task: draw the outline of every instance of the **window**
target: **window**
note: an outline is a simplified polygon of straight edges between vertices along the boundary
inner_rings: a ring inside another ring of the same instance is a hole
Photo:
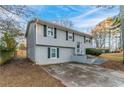
[[[57,58],[57,48],[49,48],[51,49],[50,52],[51,50],[50,58]]]
[[[89,42],[88,38],[87,40],[86,38],[86,42]]]
[[[90,38],[89,40],[89,44],[91,42]]]
[[[86,37],[84,35],[84,44],[86,41]]]
[[[80,48],[80,42],[77,42],[77,48]]]
[[[54,37],[54,31],[52,27],[48,27],[47,30],[47,36]]]
[[[71,40],[73,39],[73,34],[71,33],[68,34],[68,39]]]
[[[90,44],[91,40],[89,38],[85,38],[85,42],[89,42]]]

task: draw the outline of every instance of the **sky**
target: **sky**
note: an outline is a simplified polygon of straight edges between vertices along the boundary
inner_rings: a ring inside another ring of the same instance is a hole
[[[84,6],[76,5],[62,5],[64,6],[56,5],[49,5],[43,6],[44,5],[40,6],[30,6],[30,7],[35,13],[34,17],[35,17],[48,21],[53,22],[54,20],[61,19],[65,18],[73,22],[74,26],[73,28],[78,30],[79,31],[87,32],[90,31],[91,28],[95,27],[95,25],[96,25],[100,22],[109,17],[113,17],[119,14],[119,6],[114,6],[113,8],[109,9],[102,8],[98,8],[95,6],[90,6],[82,5]]]

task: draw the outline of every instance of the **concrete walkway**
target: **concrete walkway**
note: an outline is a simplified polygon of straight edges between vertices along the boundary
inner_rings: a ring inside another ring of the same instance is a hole
[[[123,86],[124,88],[124,72],[111,70],[111,69],[102,68],[98,66],[94,65],[88,65],[72,63],[66,63],[62,64],[58,64],[54,65],[44,66],[44,69],[48,72],[53,76],[62,81],[65,85],[65,86],[72,87],[110,87]]]

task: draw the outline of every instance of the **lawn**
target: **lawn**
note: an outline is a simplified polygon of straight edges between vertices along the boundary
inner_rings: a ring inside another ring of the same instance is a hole
[[[107,54],[103,54],[99,56],[103,58],[109,59],[109,61],[104,63],[100,65],[98,65],[103,67],[112,69],[117,70],[124,71],[123,57],[123,54],[121,53],[105,53]]]
[[[19,59],[14,59],[10,61],[6,64],[2,66],[0,66],[0,87],[63,87],[64,85],[58,80],[54,78],[41,68],[43,67],[42,66],[37,65],[28,60],[28,59],[21,58]]]
[[[100,57],[104,58],[114,61],[123,61],[123,54],[121,53],[106,53],[99,56]]]

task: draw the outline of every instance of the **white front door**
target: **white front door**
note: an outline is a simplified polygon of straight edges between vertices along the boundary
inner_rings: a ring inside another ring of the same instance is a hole
[[[75,50],[76,55],[79,55],[84,54],[84,50],[82,42],[77,42]]]

